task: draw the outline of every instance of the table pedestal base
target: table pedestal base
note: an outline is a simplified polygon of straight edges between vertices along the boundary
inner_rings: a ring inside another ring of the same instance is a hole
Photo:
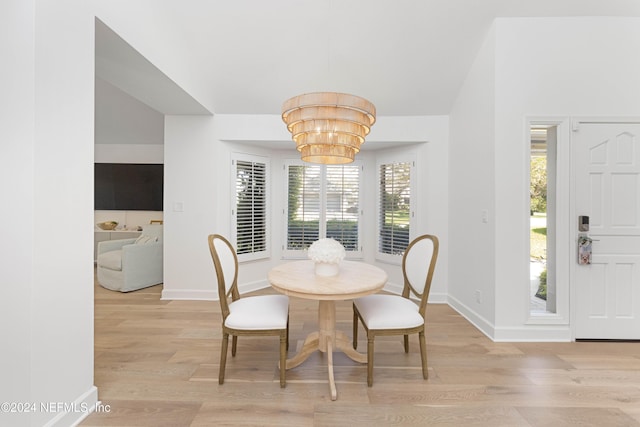
[[[350,358],[355,361],[361,363],[367,363],[367,356],[354,350],[347,335],[340,331],[335,331],[335,302],[332,300],[320,300],[319,305],[318,318],[319,330],[308,335],[300,351],[293,357],[286,360],[286,369],[289,370],[301,364],[315,351],[320,351],[328,354],[328,369],[329,383],[331,394],[331,400],[337,400],[337,390],[335,385],[333,363],[333,353],[334,349],[340,350]]]

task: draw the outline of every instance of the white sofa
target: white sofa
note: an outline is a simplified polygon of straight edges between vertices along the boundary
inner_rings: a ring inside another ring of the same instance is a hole
[[[128,292],[155,285],[163,282],[163,226],[159,224],[144,225],[141,237],[134,238],[99,242],[97,252],[97,278],[100,285],[108,289],[123,292]]]

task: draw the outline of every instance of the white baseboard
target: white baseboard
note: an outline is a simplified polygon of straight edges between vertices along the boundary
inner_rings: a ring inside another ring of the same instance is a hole
[[[428,304],[447,304],[448,299],[448,295],[444,293],[430,293],[428,301]]]
[[[202,300],[209,301],[218,300],[218,294],[217,290],[203,290],[191,289],[173,290],[169,290],[163,289],[161,296],[161,300]]]
[[[91,386],[91,388],[81,395],[75,400],[73,402],[65,403],[64,402],[63,411],[57,413],[55,417],[45,424],[45,427],[58,427],[77,426],[91,413],[100,407],[97,397],[98,397],[98,391],[95,386]]]
[[[429,304],[447,304],[447,294],[441,293],[430,293],[428,301]],[[387,282],[382,290],[395,294],[400,295],[402,294],[403,286],[402,284],[393,283],[391,282]],[[412,299],[416,299],[414,295],[412,295]]]
[[[394,294],[400,295],[401,294],[403,289],[403,285],[391,282],[387,282],[384,287],[383,290],[391,293]]]
[[[449,297],[448,300],[449,305],[490,339],[495,342],[572,342],[571,331],[569,325],[563,324],[555,325],[533,324],[511,327],[497,327],[474,311],[453,297]]]
[[[448,295],[447,299],[447,303],[462,316],[471,323],[480,331],[493,341],[494,339],[494,325],[483,317],[458,300]]]
[[[161,300],[205,300],[209,301],[218,300],[217,290],[192,290],[187,289],[183,290],[162,290]],[[248,293],[264,289],[269,288],[270,284],[265,279],[253,282],[240,284],[239,289],[240,294]],[[448,303],[447,294],[441,293],[442,294],[431,293],[429,297],[429,303],[440,304]],[[394,294],[400,295],[404,286],[393,283],[386,283],[384,290]]]
[[[269,288],[270,286],[269,282],[266,280],[260,280],[255,282],[245,283],[238,286],[240,294],[244,294],[256,291],[263,289]]]
[[[429,297],[429,304],[447,304],[472,324],[481,332],[494,342],[568,342],[572,341],[571,331],[569,325],[551,325],[529,324],[516,327],[498,327],[458,300],[444,293],[432,293]],[[161,300],[199,300],[214,301],[218,300],[217,290],[163,290]],[[248,293],[271,287],[265,279],[239,285],[240,294]],[[401,294],[403,286],[399,284],[389,282],[385,285],[384,290],[394,294]]]
[[[573,341],[571,334],[571,328],[567,325],[525,325],[521,327],[495,328],[495,342],[569,342]]]
[[[217,288],[210,290],[187,289],[173,290],[162,289],[161,300],[194,300],[215,301],[219,300]],[[262,280],[254,282],[238,285],[238,289],[241,295],[247,293],[270,287],[269,283],[265,280]]]

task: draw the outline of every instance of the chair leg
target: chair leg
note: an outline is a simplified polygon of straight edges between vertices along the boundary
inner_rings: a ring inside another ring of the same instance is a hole
[[[228,347],[228,341],[229,333],[223,333],[221,349],[221,353],[219,371],[219,384],[223,384],[224,382],[225,370],[226,362]]]
[[[426,340],[424,331],[420,331],[419,334],[420,350],[421,354],[422,364],[423,377],[424,379],[428,379],[428,370],[427,359],[426,344]]]
[[[281,388],[284,388],[286,384],[285,374],[286,372],[286,361],[288,341],[288,328],[285,333],[280,335],[280,367],[279,365],[280,373],[280,384]]]
[[[286,338],[286,349],[288,352],[289,348],[289,318],[287,318]]]
[[[235,335],[233,335],[232,338],[232,357],[234,357],[236,356],[237,346],[237,338],[239,338]]]
[[[357,342],[358,336],[357,338],[358,332],[358,317],[355,310],[355,306],[354,308],[353,315],[353,348],[357,350]]]
[[[408,353],[409,351],[409,337],[408,335],[404,335],[404,347],[405,353]]]
[[[372,387],[373,381],[373,370],[374,356],[373,358],[374,352],[374,336],[370,335],[368,338],[367,351],[367,381],[368,387]]]

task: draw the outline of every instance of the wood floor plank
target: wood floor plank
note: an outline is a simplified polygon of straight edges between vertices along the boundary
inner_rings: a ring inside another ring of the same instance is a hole
[[[300,427],[313,425],[311,420],[309,414],[313,412],[313,406],[303,407],[297,406],[289,407],[285,404],[281,405],[275,405],[262,401],[221,402],[208,402],[204,404],[190,425],[192,427],[228,426],[232,427],[241,426],[272,426],[276,427],[285,426]],[[247,407],[251,407],[251,416],[246,417]]]
[[[221,340],[219,303],[209,301],[161,301],[162,285],[124,294],[110,291],[95,285],[95,382],[101,402],[111,411],[90,414],[81,424],[88,426],[351,426],[417,425],[452,426],[640,426],[640,343],[579,342],[575,343],[494,343],[448,306],[443,304],[428,305],[426,332],[430,379],[423,380],[417,337],[411,337],[409,354],[404,352],[400,337],[378,337],[375,343],[374,386],[366,387],[366,365],[355,362],[341,353],[335,353],[333,360],[338,399],[331,402],[327,371],[327,355],[316,352],[299,366],[288,371],[286,389],[279,386],[278,339],[274,337],[240,337],[236,358],[229,351],[224,385],[218,385]],[[290,298],[290,358],[301,347],[307,335],[317,329],[318,302]],[[350,301],[336,303],[336,328],[351,336],[352,311]],[[358,346],[360,352],[366,351],[366,336],[360,326]],[[274,294],[274,290],[266,289],[255,294]]]
[[[92,415],[81,424],[85,426],[147,426],[170,427],[190,425],[200,410],[202,406],[200,402],[189,402],[130,400],[122,400],[112,399],[108,405],[109,411],[102,412],[99,416]]]
[[[547,408],[543,411],[538,408],[527,407],[523,408],[517,408],[518,412],[534,427],[541,426],[568,427],[578,426],[585,427],[630,427],[640,425],[637,421],[617,408],[587,408],[581,407],[573,408],[569,407],[557,408]]]
[[[390,425],[415,426],[471,426],[524,427],[531,426],[515,408],[503,407],[467,407],[463,408],[442,406],[438,407],[405,404],[389,405],[363,406],[338,404],[334,405],[323,404],[316,408],[314,419],[314,426],[327,427],[338,425],[344,425],[347,418],[351,421],[349,425],[367,427],[371,426]]]

